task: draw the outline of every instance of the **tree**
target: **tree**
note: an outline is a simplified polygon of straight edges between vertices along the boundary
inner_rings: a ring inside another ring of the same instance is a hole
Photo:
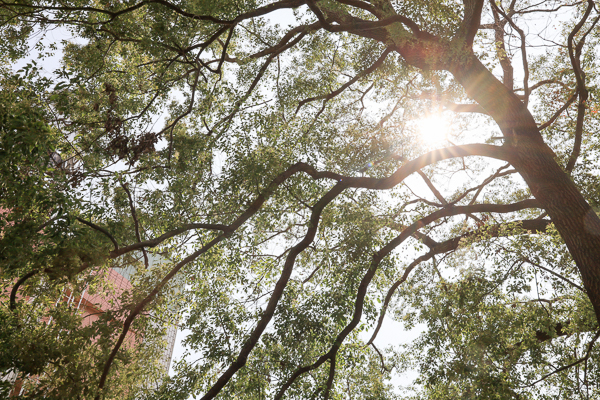
[[[65,259],[58,245],[42,260],[42,245],[31,246],[17,266],[9,256],[2,266],[6,286],[50,299],[63,282],[54,277],[63,274],[76,291],[79,276],[124,261],[138,265],[139,279],[121,320],[107,317],[105,324],[120,323],[118,333],[108,330],[81,397],[110,398],[129,361],[123,356],[125,335],[150,309],[167,310],[165,294],[176,275],[187,284],[180,300],[185,307],[186,346],[199,359],[179,362],[176,375],[150,396],[161,398],[287,398],[395,398],[387,380],[392,372],[416,367],[421,373],[410,393],[418,398],[595,398],[599,389],[597,340],[600,335],[600,221],[595,210],[599,207],[597,88],[598,12],[595,2],[466,1],[401,2],[349,0],[285,0],[273,2],[175,2],[163,0],[103,3],[78,1],[2,1],[3,54],[12,63],[30,54],[33,37],[39,59],[60,55],[60,68],[35,78],[25,68],[17,78],[37,87],[39,114],[57,144],[43,155],[60,154],[59,174],[37,177],[70,202],[65,208],[59,198],[46,201],[46,208],[26,207],[38,217],[24,237],[60,233],[77,258],[78,269],[55,261]],[[375,343],[390,310],[408,327],[427,326],[419,338],[402,349],[380,350]],[[426,142],[419,133],[419,122],[451,118],[454,131],[444,141]],[[174,264],[160,274],[146,272],[149,252],[167,253]],[[8,231],[30,220],[15,216],[3,226],[3,249],[18,251]],[[44,377],[60,373],[78,383],[77,368],[45,363]],[[3,142],[2,149],[21,174],[32,163]],[[14,331],[24,332],[14,306],[4,311]],[[73,38],[59,43],[51,37],[54,27]],[[55,393],[60,390],[47,381],[39,390]],[[18,209],[6,200],[3,192],[3,210]],[[21,186],[36,196],[31,181]]]

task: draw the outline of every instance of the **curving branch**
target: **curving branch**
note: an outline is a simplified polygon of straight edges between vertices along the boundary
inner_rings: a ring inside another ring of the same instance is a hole
[[[126,193],[128,200],[132,217],[133,219],[135,232],[138,243],[142,241],[140,233],[140,225],[138,220],[134,202],[130,191],[127,183],[123,183],[119,177],[119,181],[122,187]],[[144,264],[147,269],[149,266],[149,261],[147,253],[144,247],[141,247],[144,259]]]
[[[440,203],[445,206],[449,204],[433,184],[426,174],[420,170],[416,172],[419,174],[426,184],[431,191],[440,202]]]
[[[328,400],[333,383],[335,375],[336,368],[336,364],[337,352],[336,352],[329,358],[330,368],[328,378],[324,394],[324,400]]]
[[[572,103],[576,100],[579,94],[576,90],[573,95],[569,97],[563,106],[553,114],[551,118],[547,121],[538,127],[540,131],[545,129],[552,125],[561,114],[569,108]]]
[[[472,48],[474,39],[478,30],[479,30],[484,0],[463,0],[464,10],[464,16],[459,29],[452,41],[460,40],[464,41],[464,45],[469,49]]]
[[[589,97],[589,92],[586,85],[586,79],[585,74],[581,66],[581,55],[584,43],[587,36],[593,29],[600,19],[600,15],[595,19],[588,30],[584,33],[574,48],[574,39],[587,20],[595,4],[592,0],[589,0],[587,8],[582,18],[569,35],[567,45],[570,59],[576,79],[579,98],[577,109],[577,115],[575,131],[575,139],[572,152],[565,168],[568,173],[571,173],[580,154],[582,141],[583,126],[587,105],[586,103]]]
[[[412,270],[421,263],[429,260],[435,255],[441,253],[431,250],[427,253],[419,257],[409,264],[405,270],[403,276],[397,281],[393,284],[386,295],[378,321],[374,332],[371,337],[368,341],[365,346],[374,345],[373,341],[374,341],[378,334],[381,328],[390,302],[393,295],[397,289],[401,284],[405,282]]]
[[[391,372],[393,368],[387,367],[385,365],[384,359],[382,354],[379,350],[374,343],[372,343],[370,344],[378,355],[380,359],[382,371],[383,370],[387,372]]]
[[[494,23],[492,29],[494,30],[496,46],[496,53],[503,71],[503,83],[509,90],[513,90],[514,84],[514,70],[510,59],[507,54],[505,42],[505,30],[504,30],[507,20],[500,20],[499,14],[494,6],[491,6],[492,13],[494,18]],[[491,4],[494,0],[490,0]]]
[[[10,294],[10,309],[15,311],[16,307],[16,299],[19,287],[26,281],[30,278],[36,275],[39,271],[35,270],[32,271],[26,274],[17,281],[13,287]]]
[[[279,41],[276,45],[267,48],[260,51],[249,56],[249,58],[257,59],[267,55],[270,55],[274,53],[279,54],[281,49],[291,40],[295,37],[300,34],[307,34],[316,31],[321,28],[319,23],[312,23],[314,24],[303,25],[297,26],[289,30]]]
[[[438,42],[438,38],[434,35],[422,30],[416,22],[406,16],[400,15],[384,16],[382,12],[378,21],[367,21],[353,16],[347,12],[341,9],[331,10],[327,10],[327,17],[317,5],[315,0],[307,0],[306,3],[310,9],[316,16],[321,26],[326,30],[330,32],[347,32],[356,34],[364,37],[378,40],[382,42],[386,42],[387,32],[384,28],[393,24],[400,23],[409,28],[416,39],[428,41],[433,43]]]
[[[262,313],[261,317],[254,329],[244,343],[236,359],[218,379],[201,399],[206,400],[212,399],[216,396],[239,369],[244,366],[250,353],[257,343],[273,316],[279,301],[290,278],[297,256],[309,246],[314,240],[318,227],[321,214],[326,206],[349,186],[345,183],[339,182],[317,202],[313,208],[309,223],[307,232],[304,237],[300,242],[290,249],[282,270],[280,277],[276,284],[271,296],[265,309]]]
[[[441,217],[440,215],[448,216],[453,215],[463,214],[467,212],[508,212],[537,206],[537,201],[533,200],[525,200],[527,201],[505,205],[492,205],[488,204],[458,207],[453,207],[437,211],[417,221],[405,229],[395,238],[389,242],[381,249],[374,254],[372,261],[361,281],[358,289],[354,309],[353,317],[349,324],[338,334],[328,352],[317,359],[313,364],[297,368],[294,372],[282,386],[273,399],[277,400],[281,399],[285,393],[298,377],[310,371],[320,367],[323,363],[334,358],[345,339],[355,328],[359,323],[362,316],[364,301],[368,287],[378,268],[382,260],[409,237],[413,235],[419,228],[432,222]],[[479,211],[483,209],[491,210],[494,209],[497,211]],[[482,206],[493,206],[491,207],[480,207]]]
[[[318,171],[313,167],[307,164],[302,163],[305,172],[315,179],[321,179],[326,178],[349,183],[349,187],[382,190],[391,189],[401,182],[407,177],[413,173],[427,166],[444,160],[468,156],[478,156],[494,158],[510,162],[513,157],[510,151],[504,147],[484,144],[469,144],[465,145],[453,146],[434,150],[407,162],[390,176],[382,179],[367,177],[351,177],[327,171]]]
[[[488,238],[508,234],[504,228],[510,225],[516,224],[522,229],[538,233],[544,233],[551,221],[547,220],[524,220],[520,221],[514,221],[509,223],[491,226],[486,226],[479,229],[451,239],[430,246],[430,251],[414,260],[405,269],[403,276],[391,286],[386,295],[378,321],[374,332],[366,345],[372,344],[379,332],[383,323],[389,304],[395,292],[400,285],[405,282],[412,270],[421,263],[429,260],[438,254],[447,253],[456,250],[465,239],[471,239],[479,237],[483,237]]]
[[[524,90],[523,99],[526,106],[529,101],[530,92],[529,85],[529,75],[530,75],[528,62],[527,58],[526,39],[525,32],[519,27],[516,24],[512,19],[510,15],[508,15],[492,0],[491,0],[490,4],[493,10],[502,16],[519,35],[520,37],[521,44],[520,48],[523,66],[523,92]]]
[[[134,320],[155,297],[166,284],[186,265],[190,263],[219,243],[230,236],[253,215],[257,212],[272,193],[275,190],[286,180],[291,176],[300,171],[300,164],[294,164],[274,178],[264,191],[258,196],[245,212],[240,215],[227,229],[204,246],[175,265],[167,275],[139,302],[135,306],[124,321],[122,331],[118,338],[103,367],[102,373],[97,386],[100,392],[104,387],[113,362]],[[95,398],[95,400],[100,400],[100,393]]]
[[[529,88],[531,92],[545,85],[547,85],[556,84],[561,86],[566,89],[568,89],[567,85],[561,81],[557,79],[545,79],[547,80],[542,80],[534,84]],[[521,91],[524,89],[515,89],[515,91]]]
[[[545,271],[555,276],[581,291],[581,292],[586,293],[585,289],[579,285],[573,282],[567,278],[559,274],[554,271],[539,264],[531,260],[527,257],[522,257],[522,261],[529,263],[529,264]]]
[[[229,231],[229,226],[220,224],[193,223],[187,224],[167,232],[160,236],[155,238],[119,248],[110,252],[110,258],[116,258],[122,255],[133,251],[142,249],[147,247],[151,248],[157,246],[163,242],[175,236],[190,230],[199,229],[213,230],[227,232]]]
[[[380,18],[383,17],[383,12],[382,14],[381,10],[366,2],[361,0],[335,0],[336,2],[357,8],[363,9],[363,10],[367,11],[375,16]]]
[[[102,233],[109,238],[112,242],[114,246],[114,251],[118,251],[119,247],[117,242],[115,238],[105,229],[89,221],[87,221],[79,217],[75,217],[77,221],[78,221]]]
[[[98,24],[106,24],[125,14],[130,13],[145,6],[152,4],[159,4],[182,16],[195,20],[212,22],[216,24],[229,26],[234,25],[245,20],[261,16],[280,9],[291,8],[296,8],[304,4],[306,1],[298,0],[285,0],[273,3],[239,15],[234,20],[226,20],[207,15],[194,14],[186,11],[174,4],[166,0],[145,0],[118,11],[110,11],[105,9],[93,7],[46,6],[38,6],[19,2],[11,3],[2,1],[2,6],[6,8],[11,7],[28,8],[34,11],[47,10],[52,11],[75,12],[88,12],[106,15],[110,18],[105,21],[99,21]]]
[[[370,66],[364,70],[359,73],[339,88],[334,91],[330,92],[329,94],[317,96],[305,99],[299,102],[295,112],[296,115],[302,107],[306,104],[310,102],[323,99],[326,102],[330,100],[338,95],[353,84],[362,78],[369,75],[381,66],[389,54],[392,50],[390,48],[386,48],[386,49],[376,61]]]
[[[232,26],[230,30],[229,31],[227,38],[223,46],[221,57],[219,60],[218,64],[216,69],[211,69],[208,64],[203,63],[203,65],[207,68],[212,72],[217,74],[221,74],[223,65],[226,60],[227,56],[227,50],[229,46],[231,39],[232,38],[235,26]]]
[[[528,385],[522,386],[519,388],[527,388],[531,387],[553,375],[557,373],[571,368],[583,362],[588,360],[591,354],[592,349],[594,345],[600,336],[600,329],[592,339],[588,345],[588,348],[585,356],[572,363],[556,369],[553,371],[545,375],[541,378]]]

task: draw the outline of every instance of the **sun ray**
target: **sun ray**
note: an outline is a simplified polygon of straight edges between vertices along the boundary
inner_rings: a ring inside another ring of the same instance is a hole
[[[423,144],[429,147],[437,147],[444,144],[447,141],[450,128],[450,123],[446,116],[440,113],[432,113],[417,122],[417,128]]]

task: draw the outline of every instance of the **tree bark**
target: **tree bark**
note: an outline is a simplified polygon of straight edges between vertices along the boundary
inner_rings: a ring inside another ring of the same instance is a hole
[[[584,286],[594,308],[597,319],[600,323],[600,220],[582,195],[579,189],[557,162],[554,152],[545,144],[535,121],[527,108],[512,91],[500,82],[495,77],[472,53],[465,61],[453,65],[449,70],[464,87],[468,95],[480,104],[498,124],[505,139],[504,147],[508,149],[509,160],[524,179],[532,193],[548,213],[566,244],[580,272]]]

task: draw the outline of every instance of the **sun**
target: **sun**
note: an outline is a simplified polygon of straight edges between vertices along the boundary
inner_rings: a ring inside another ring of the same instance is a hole
[[[448,119],[441,113],[431,113],[424,118],[417,121],[417,128],[422,141],[427,146],[432,146],[434,147],[445,144],[448,138],[450,123]]]

